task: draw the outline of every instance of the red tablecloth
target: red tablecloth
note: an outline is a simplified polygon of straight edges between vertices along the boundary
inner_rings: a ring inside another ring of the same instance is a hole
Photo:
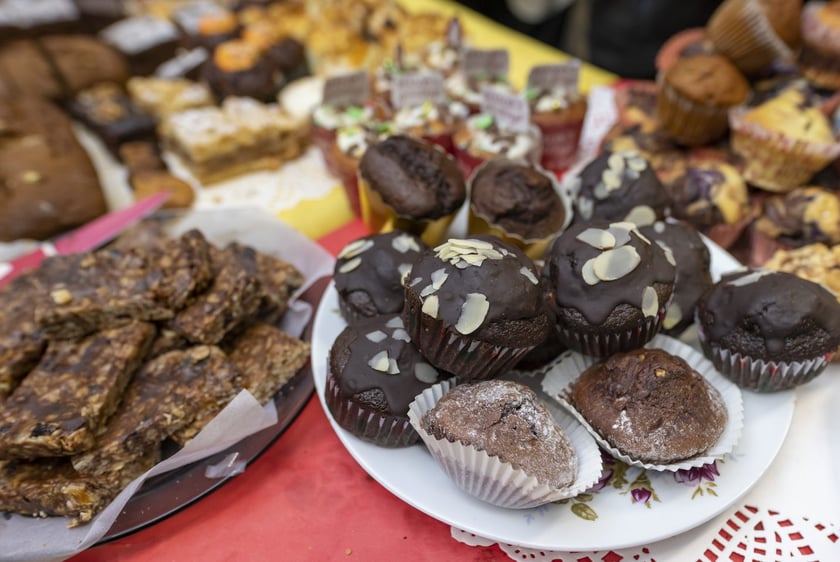
[[[122,539],[93,548],[73,558],[74,562],[149,560],[391,560],[449,560],[470,561],[509,560],[497,547],[481,548],[467,546],[451,539],[449,526],[429,517],[399,500],[366,474],[346,451],[333,431],[317,398],[313,396],[299,416],[281,437],[240,475],[209,495],[165,520]],[[366,233],[363,224],[355,221],[321,240],[323,246],[335,254],[346,242]]]

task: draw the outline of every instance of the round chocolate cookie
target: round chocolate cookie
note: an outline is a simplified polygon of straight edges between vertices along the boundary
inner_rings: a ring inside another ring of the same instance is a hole
[[[591,219],[604,219],[614,221],[629,221],[641,226],[663,219],[670,204],[670,197],[647,160],[638,151],[621,151],[602,154],[585,167],[580,173],[578,195],[575,203],[576,213],[575,218],[576,222],[587,221]]]
[[[840,343],[840,304],[832,293],[820,285],[788,273],[763,270],[744,270],[723,276],[698,302],[696,319],[704,352],[721,372],[743,387],[759,390],[779,390],[809,381],[823,370]]]
[[[676,275],[673,294],[668,306],[662,327],[663,332],[673,335],[678,335],[694,322],[694,312],[697,302],[705,291],[713,285],[710,269],[710,252],[697,231],[686,222],[669,222],[659,221],[651,225],[640,228],[641,233],[661,246],[668,257],[674,261],[676,268]]]
[[[547,277],[556,302],[557,323],[562,341],[569,347],[587,355],[604,356],[641,347],[658,332],[674,287],[675,267],[662,248],[640,233],[634,224],[627,222],[590,221],[574,224],[556,239],[546,257]]]
[[[477,169],[470,181],[470,213],[485,221],[488,225],[502,230],[506,236],[513,237],[523,242],[535,241],[556,235],[566,225],[569,214],[558,192],[555,179],[546,172],[527,162],[502,158],[492,160]]]
[[[409,446],[420,438],[409,423],[407,414],[410,403],[426,388],[451,376],[437,370],[427,362],[412,343],[399,316],[391,315],[365,319],[353,326],[346,327],[338,336],[330,349],[328,374],[325,390],[325,401],[337,424],[362,439],[386,447]]]
[[[401,231],[393,231],[388,233],[368,236],[356,240],[350,243],[338,254],[334,269],[334,280],[339,299],[340,311],[347,322],[354,323],[363,318],[384,314],[397,314],[402,311],[404,299],[403,277],[409,273],[412,265],[427,247],[418,237]]]
[[[638,461],[653,463],[673,463],[702,454],[718,441],[727,423],[728,414],[720,393],[681,358],[659,349],[640,349],[625,353],[617,354],[587,369],[572,385],[570,398],[572,404],[601,436],[622,453]]]
[[[432,144],[404,135],[396,135],[372,145],[365,152],[359,164],[359,176],[369,190],[378,196],[397,216],[420,220],[436,219],[456,212],[466,200],[466,188],[464,178],[453,158]]]
[[[423,429],[436,438],[471,446],[512,465],[537,479],[541,483],[553,488],[563,488],[573,483],[577,473],[577,456],[568,438],[558,426],[551,415],[530,388],[511,381],[491,380],[457,386],[442,397],[435,407],[425,413],[420,422]]]
[[[466,380],[490,378],[514,365],[521,357],[546,338],[551,328],[550,319],[544,308],[544,299],[535,265],[521,250],[492,236],[478,235],[467,239],[451,239],[425,254],[414,264],[406,282],[403,317],[413,340],[431,363]]]

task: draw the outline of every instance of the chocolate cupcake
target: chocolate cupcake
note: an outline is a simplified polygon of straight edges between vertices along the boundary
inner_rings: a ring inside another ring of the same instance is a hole
[[[574,224],[556,239],[546,257],[547,276],[556,301],[557,323],[562,341],[570,348],[588,355],[607,356],[620,351],[628,351],[642,346],[658,332],[674,287],[675,269],[663,249],[640,233],[634,224],[595,220]]]
[[[604,153],[586,166],[580,173],[578,193],[575,203],[575,222],[582,222],[594,219],[604,219],[610,221],[629,221],[641,226],[665,218],[666,212],[670,205],[670,197],[654,171],[645,158],[635,151]]]
[[[749,94],[749,84],[734,65],[721,55],[701,54],[677,60],[666,72],[660,74],[658,81],[660,88],[657,98],[657,118],[662,128],[677,143],[689,146],[701,146],[721,138],[728,129],[728,109],[744,102]]]
[[[341,314],[348,323],[354,323],[368,317],[386,314],[396,314],[402,311],[404,300],[403,278],[409,273],[412,265],[422,254],[427,246],[416,236],[396,230],[388,233],[373,235],[358,239],[350,243],[338,254],[333,277],[338,294]]]
[[[685,222],[666,222],[660,221],[640,229],[641,233],[661,246],[668,256],[669,252],[675,264],[676,274],[673,293],[668,305],[662,327],[663,332],[677,336],[693,323],[696,304],[704,292],[713,285],[710,270],[710,252],[697,231]]]
[[[550,242],[571,221],[571,210],[560,194],[560,189],[555,176],[527,162],[500,158],[488,162],[477,169],[469,182],[470,201],[468,225],[468,232],[493,234],[521,248],[533,259],[541,258]]]
[[[273,67],[269,60],[263,56],[257,47],[242,40],[230,40],[217,46],[211,59],[206,62],[202,69],[202,76],[219,99],[229,96],[246,96],[265,102],[274,101],[277,91]]]
[[[703,351],[721,373],[743,388],[759,391],[778,391],[808,382],[822,372],[840,343],[840,304],[832,293],[820,285],[787,273],[758,270],[747,270],[725,275],[698,303],[696,319]]]
[[[523,159],[536,164],[541,162],[543,138],[539,128],[533,124],[526,130],[517,132],[500,128],[492,115],[485,113],[473,115],[467,119],[455,130],[452,139],[458,163],[465,177],[469,177],[477,167],[485,161],[498,158]]]
[[[417,442],[419,437],[408,421],[408,409],[415,396],[433,384],[451,377],[430,366],[412,343],[398,315],[374,317],[345,328],[334,341],[329,354],[329,371],[325,388],[325,401],[335,421],[342,427],[362,439],[384,447],[403,447]]]
[[[522,357],[547,337],[551,328],[550,319],[544,308],[544,299],[534,263],[520,250],[492,236],[477,235],[468,239],[451,239],[425,254],[414,265],[406,281],[404,317],[409,332],[418,347],[434,366],[458,375],[461,380],[490,379],[516,364]]]
[[[466,188],[464,179],[452,157],[436,146],[418,139],[402,135],[395,135],[373,145],[366,150],[359,164],[359,192],[363,220],[373,232],[386,232],[397,228],[417,235],[427,244],[437,244],[443,237],[454,216],[466,199]]]
[[[659,349],[639,349],[630,352],[617,354],[589,368],[572,384],[569,400],[572,405],[607,442],[626,456],[642,462],[669,464],[685,460],[703,454],[717,442],[723,433],[727,422],[727,411],[720,393],[681,358]]]

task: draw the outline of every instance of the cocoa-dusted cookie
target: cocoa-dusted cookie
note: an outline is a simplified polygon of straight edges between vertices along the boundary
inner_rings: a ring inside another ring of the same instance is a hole
[[[385,315],[365,319],[345,328],[334,342],[329,355],[329,370],[325,391],[325,402],[337,423],[360,438],[384,447],[399,447],[413,444],[420,438],[408,422],[409,405],[415,397],[431,385],[452,377],[431,365],[416,348],[398,315]]]
[[[457,375],[464,380],[490,378],[513,366],[524,355],[545,339],[551,329],[550,318],[544,307],[544,298],[535,264],[519,249],[490,235],[476,235],[465,239],[451,239],[423,255],[414,265],[406,281],[404,317],[409,334],[432,364]]]
[[[576,209],[576,222],[585,221],[592,219],[604,219],[614,221],[629,221],[641,226],[664,218],[667,210],[671,206],[670,197],[648,161],[638,151],[621,151],[602,154],[585,167],[580,173],[578,194],[575,205]]]
[[[556,239],[546,257],[547,276],[556,301],[557,323],[562,341],[571,348],[589,355],[603,356],[640,347],[657,333],[665,314],[665,307],[672,294],[675,276],[674,258],[642,234],[632,222],[589,221],[574,224]]]
[[[671,222],[659,221],[651,225],[640,228],[641,233],[661,246],[666,253],[670,252],[676,264],[676,276],[672,298],[669,302],[662,328],[665,333],[677,335],[693,323],[695,306],[702,295],[713,284],[710,271],[711,256],[708,248],[696,230],[685,222]]]
[[[537,479],[541,483],[553,488],[562,488],[574,482],[577,472],[577,456],[571,443],[534,392],[526,386],[510,381],[490,380],[456,386],[441,398],[435,406],[424,414],[420,422],[423,429],[437,439],[445,439],[475,448],[512,465]]]
[[[703,453],[716,443],[722,434],[729,416],[720,393],[681,358],[659,349],[639,349],[634,351],[614,355],[602,363],[597,363],[585,371],[572,385],[570,396],[572,405],[612,446],[633,459],[644,462],[669,463],[685,460]]]
[[[338,254],[334,272],[334,279],[339,298],[340,311],[347,322],[352,323],[364,318],[382,314],[395,314],[402,311],[404,300],[403,278],[409,273],[413,264],[427,247],[418,236],[395,230],[388,233],[373,235],[358,239],[350,243]]]

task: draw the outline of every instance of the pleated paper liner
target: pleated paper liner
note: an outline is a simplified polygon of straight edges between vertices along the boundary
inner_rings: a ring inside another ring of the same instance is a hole
[[[424,431],[420,422],[424,413],[433,408],[442,397],[454,386],[448,380],[431,387],[418,396],[409,408],[409,419],[437,463],[461,490],[483,501],[502,507],[517,509],[526,509],[576,496],[592,487],[600,479],[602,464],[599,449],[590,435],[570,416],[546,403],[547,408],[570,441],[576,453],[578,465],[575,481],[566,488],[553,488],[537,481],[536,477],[472,446],[437,438]]]
[[[577,419],[591,434],[600,446],[615,458],[629,465],[641,467],[649,470],[674,472],[702,466],[722,457],[733,450],[739,440],[743,426],[743,403],[740,389],[715,369],[714,365],[699,352],[690,346],[670,337],[658,335],[644,347],[660,349],[682,358],[712,386],[719,391],[727,411],[728,417],[726,425],[722,434],[715,445],[700,455],[679,462],[667,464],[648,463],[632,458],[618,450],[602,437],[566,399],[572,383],[588,368],[598,361],[594,358],[571,352],[545,376],[542,384],[544,392],[554,399]]]

